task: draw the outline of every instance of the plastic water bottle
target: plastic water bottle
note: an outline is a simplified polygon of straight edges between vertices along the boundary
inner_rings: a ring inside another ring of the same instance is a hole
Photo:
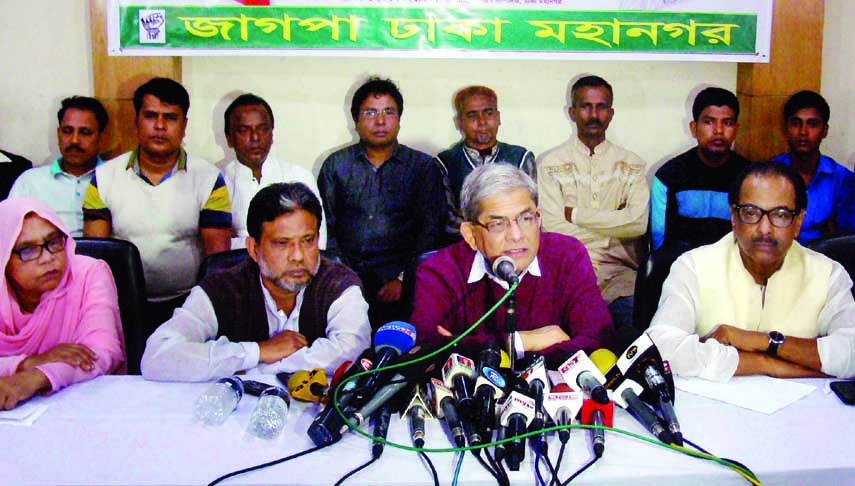
[[[197,400],[195,406],[195,413],[197,418],[207,425],[218,425],[223,423],[236,408],[244,393],[243,383],[240,378],[234,377],[227,377],[219,380],[208,388]]]
[[[290,397],[285,389],[279,387],[273,386],[263,391],[255,408],[251,415],[249,423],[249,432],[260,438],[267,439],[272,439],[278,436],[284,428],[290,406]]]

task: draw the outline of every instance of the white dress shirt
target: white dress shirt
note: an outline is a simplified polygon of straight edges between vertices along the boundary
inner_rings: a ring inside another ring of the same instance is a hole
[[[238,372],[269,374],[321,368],[330,376],[343,361],[355,359],[371,343],[371,329],[367,314],[368,306],[358,286],[350,286],[331,305],[327,314],[326,337],[317,339],[310,345],[277,362],[268,364],[259,362],[259,344],[254,342],[232,342],[223,336],[217,339],[218,327],[217,317],[209,296],[200,286],[194,286],[182,308],[177,309],[171,319],[159,327],[148,340],[141,364],[143,376],[149,379],[172,381],[204,381],[234,374]],[[278,309],[268,290],[262,285],[270,337],[287,330],[299,332],[299,318],[304,292],[299,291],[293,311],[288,315]]]
[[[248,235],[247,228],[247,216],[250,202],[257,192],[264,187],[275,183],[286,182],[300,182],[308,186],[313,193],[320,199],[320,195],[315,178],[309,170],[286,162],[269,155],[262,166],[261,175],[261,181],[255,179],[250,168],[235,160],[226,165],[223,171],[224,177],[231,200],[233,228],[236,236],[232,237],[231,249],[245,248],[245,239]],[[323,220],[320,225],[319,244],[319,249],[326,249],[326,218],[322,207]]]
[[[647,332],[658,347],[664,359],[669,360],[674,373],[684,376],[695,376],[714,381],[727,381],[733,376],[738,366],[739,356],[736,348],[711,339],[702,342],[695,329],[696,317],[699,307],[699,284],[693,260],[685,253],[672,266],[669,275],[664,283],[658,309]],[[834,262],[830,278],[828,295],[819,316],[820,329],[817,344],[823,373],[840,377],[855,376],[855,302],[851,293],[852,281],[842,266]]]

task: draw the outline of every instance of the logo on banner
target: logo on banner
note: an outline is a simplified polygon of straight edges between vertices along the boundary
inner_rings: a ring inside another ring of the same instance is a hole
[[[147,9],[139,10],[139,35],[140,43],[145,44],[163,44],[166,42],[165,21],[165,10],[161,9],[155,10]]]

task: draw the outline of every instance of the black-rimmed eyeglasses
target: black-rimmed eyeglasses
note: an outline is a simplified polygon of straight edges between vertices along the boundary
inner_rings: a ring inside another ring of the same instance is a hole
[[[745,224],[758,224],[762,218],[767,215],[770,222],[773,226],[780,228],[785,228],[789,227],[800,212],[799,210],[791,210],[785,207],[778,207],[767,210],[750,204],[743,205],[734,205],[733,207],[736,212],[738,219]]]
[[[17,250],[13,249],[12,253],[16,254],[23,262],[27,262],[35,260],[41,257],[43,250],[45,249],[51,254],[55,254],[63,250],[66,245],[67,236],[62,234],[44,242],[43,244],[26,246]]]

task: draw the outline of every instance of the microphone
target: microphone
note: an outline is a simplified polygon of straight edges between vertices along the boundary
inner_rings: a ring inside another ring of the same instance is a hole
[[[433,418],[428,408],[423,386],[417,383],[414,387],[411,395],[407,403],[407,405],[401,413],[401,418],[409,417],[410,428],[413,443],[416,448],[423,448],[425,441],[425,418]]]
[[[614,395],[615,401],[618,405],[627,410],[649,431],[661,441],[666,444],[670,444],[674,443],[674,439],[669,431],[662,426],[654,412],[639,398],[638,394],[643,392],[643,387],[632,379],[625,379],[616,389]]]
[[[583,404],[584,398],[582,392],[572,392],[567,384],[563,384],[558,386],[553,387],[551,391],[545,396],[543,405],[548,415],[557,426],[569,426],[581,409]],[[570,436],[570,429],[562,429],[558,431],[559,440],[563,443],[567,443]]]
[[[326,405],[323,411],[316,416],[307,431],[310,438],[316,446],[329,445],[341,439],[340,429],[344,423],[342,418],[336,410],[331,399]],[[371,369],[373,365],[369,357],[373,356],[374,351],[370,348],[363,351],[359,358],[352,362],[347,370],[340,376],[340,380],[345,380],[360,372]],[[356,394],[349,392],[356,389],[358,379],[345,382],[338,394],[339,406],[343,411]]]
[[[277,374],[277,378],[286,385],[289,393],[294,399],[301,401],[326,403],[328,399],[327,395],[329,388],[324,370],[320,368],[316,368],[310,371],[302,370],[292,373],[286,378],[287,373],[281,373]]]
[[[613,417],[614,405],[611,400],[606,404],[600,403],[592,399],[583,399],[580,415],[582,424],[612,427],[613,423]],[[605,447],[605,430],[601,429],[590,429],[594,453],[598,458],[603,455]]]
[[[502,352],[500,346],[491,342],[486,344],[479,353],[478,358],[478,369],[479,373],[485,367],[497,370],[501,367],[502,361]]]
[[[473,360],[456,353],[452,353],[449,357],[442,369],[443,383],[446,387],[452,389],[457,402],[457,406],[462,421],[470,421],[473,415],[473,409],[474,403],[472,385],[476,374]]]
[[[470,444],[480,444],[485,440],[489,441],[492,436],[493,427],[496,421],[495,410],[497,400],[503,396],[506,384],[504,379],[500,373],[491,367],[483,366],[475,383],[475,401],[474,434],[470,436]],[[480,453],[480,449],[474,449],[475,454]],[[477,437],[472,436],[477,433]]]
[[[602,385],[607,382],[602,373],[588,357],[583,350],[579,350],[573,355],[563,364],[559,368],[559,372],[567,383],[573,385],[577,386],[595,401],[606,406],[610,401],[606,388]]]
[[[373,435],[381,439],[386,440],[390,423],[391,409],[392,408],[389,404],[385,404],[378,410],[374,416],[375,425]],[[372,447],[372,457],[375,459],[379,459],[383,452],[385,444],[382,442],[376,441]]]
[[[535,407],[535,417],[532,423],[532,428],[538,430],[543,428],[544,417],[543,412],[544,394],[549,392],[549,387],[544,358],[541,356],[537,356],[529,367],[519,375],[529,384],[529,391],[534,395]]]
[[[513,285],[514,283],[518,283],[519,279],[516,274],[515,263],[509,256],[500,256],[492,263],[492,272],[500,279],[508,283],[508,285]]]
[[[435,378],[431,378],[431,401],[437,417],[445,419],[452,433],[455,444],[458,448],[465,446],[465,439],[462,426],[457,413],[456,403],[452,392],[439,380]]]
[[[374,336],[374,349],[376,356],[376,360],[371,369],[378,369],[387,366],[392,359],[401,355],[407,352],[415,345],[417,333],[415,327],[408,323],[400,321],[394,321],[383,325],[377,331]],[[360,387],[364,387],[369,390],[375,387],[380,378],[380,373],[374,373],[361,377]]]
[[[525,433],[527,426],[533,421],[535,414],[535,406],[534,399],[517,391],[512,391],[505,400],[500,412],[500,424],[506,428],[505,436],[512,437]],[[521,462],[524,458],[524,439],[516,439],[507,444],[505,459],[510,470],[514,471],[518,471]]]
[[[657,392],[659,409],[676,444],[682,446],[683,440],[679,422],[676,415],[664,377],[659,372],[654,366],[646,366],[644,369],[644,378],[650,388]]]

